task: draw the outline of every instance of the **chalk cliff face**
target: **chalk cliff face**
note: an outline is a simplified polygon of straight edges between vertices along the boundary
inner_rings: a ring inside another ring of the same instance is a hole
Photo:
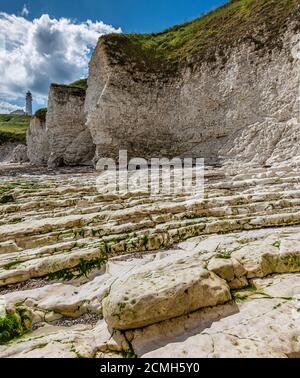
[[[85,125],[84,105],[85,99],[85,90],[80,88],[61,85],[52,84],[50,88],[46,125],[47,129],[47,137],[49,144],[50,152],[50,156],[48,160],[48,166],[53,167],[61,165],[75,165],[90,164],[94,154],[94,148],[92,139],[89,131]]]
[[[39,166],[46,166],[50,155],[49,149],[49,145],[47,137],[46,128],[46,120],[35,116],[31,118],[29,130],[28,128],[27,133],[27,154],[29,159],[32,164]]]
[[[299,131],[299,40],[299,2],[290,0],[273,1],[269,0],[253,0],[242,6],[242,1],[235,1],[199,20],[200,26],[188,24],[154,36],[105,36],[100,39],[90,63],[90,70],[85,108],[87,115],[87,124],[96,147],[96,157],[117,157],[119,149],[128,149],[129,155],[147,158],[161,156],[173,157],[178,156],[203,157],[213,162],[235,160],[260,164],[270,164],[300,156]],[[199,35],[192,46],[187,39],[176,50],[172,45],[176,33],[187,33],[190,27],[193,36]],[[167,58],[160,52],[168,42],[169,46]],[[248,18],[256,12],[256,20],[250,22]],[[212,30],[210,39],[202,36]],[[184,56],[178,59],[178,51]],[[240,29],[234,34],[235,27]]]
[[[86,91],[81,88],[63,85],[51,84],[48,103],[48,109],[46,119],[41,119],[35,116],[31,120],[30,127],[27,133],[28,156],[31,162],[36,165],[48,165],[49,168],[54,168],[63,165],[71,166],[80,165],[91,165],[95,150],[94,144],[89,131],[85,125],[84,103]]]

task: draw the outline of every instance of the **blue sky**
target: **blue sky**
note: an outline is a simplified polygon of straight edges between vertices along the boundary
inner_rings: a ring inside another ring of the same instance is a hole
[[[39,0],[0,0],[0,113],[7,113],[23,106],[25,93],[29,90],[33,93],[34,103],[34,110],[47,105],[48,92],[50,83],[70,83],[88,75],[88,62],[99,37],[104,34],[113,32],[140,33],[158,32],[176,24],[182,23],[196,18],[227,2],[226,0],[53,0],[49,1]]]
[[[20,14],[24,3],[30,12],[28,18],[32,19],[39,16],[44,13],[57,18],[66,17],[82,21],[87,19],[96,20],[100,20],[107,24],[111,24],[116,27],[121,27],[124,32],[133,32],[144,33],[159,31],[175,24],[184,22],[195,18],[203,13],[213,9],[227,2],[226,0],[53,0],[49,1],[39,0],[0,0],[0,11],[9,13]]]

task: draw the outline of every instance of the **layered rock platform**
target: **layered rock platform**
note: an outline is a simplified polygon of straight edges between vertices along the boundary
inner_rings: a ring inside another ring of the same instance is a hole
[[[98,194],[95,184],[97,175],[93,173],[34,176],[27,175],[16,178],[6,177],[0,189],[13,198],[13,202],[1,205],[0,246],[0,303],[2,319],[14,320],[18,326],[16,334],[8,335],[1,329],[2,342],[8,343],[0,347],[0,357],[34,357],[38,356],[95,357],[137,356],[142,357],[292,357],[299,356],[300,308],[300,213],[299,205],[300,179],[297,168],[279,166],[271,168],[254,168],[246,173],[229,171],[223,168],[207,168],[205,198],[202,202],[188,196],[159,194],[154,198],[147,193],[133,192],[126,195]]]

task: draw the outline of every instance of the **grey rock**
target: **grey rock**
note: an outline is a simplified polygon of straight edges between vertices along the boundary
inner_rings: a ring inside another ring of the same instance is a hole
[[[50,154],[49,150],[49,146],[46,129],[46,121],[42,120],[37,117],[32,117],[30,122],[30,126],[27,132],[27,149],[28,157],[31,163],[38,166],[42,166],[46,165]]]
[[[49,143],[51,154],[48,161],[48,165],[50,168],[62,165],[90,165],[94,154],[94,146],[90,134],[85,125],[84,105],[85,97],[85,90],[78,88],[52,84],[50,90],[46,125],[47,127],[47,136]]]
[[[89,130],[85,126],[84,104],[85,100],[85,90],[83,89],[62,85],[52,84],[50,89],[47,116],[45,122],[36,117],[32,118],[27,135],[28,155],[30,162],[36,165],[48,165],[48,168],[54,169],[60,166],[92,165],[95,149]]]
[[[20,144],[13,150],[12,155],[10,161],[12,163],[24,163],[29,161],[27,151],[27,146],[22,144]]]

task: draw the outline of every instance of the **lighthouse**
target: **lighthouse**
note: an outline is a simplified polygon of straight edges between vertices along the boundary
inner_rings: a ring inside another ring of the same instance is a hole
[[[30,91],[29,90],[26,94],[26,114],[31,116],[32,114],[32,95]]]

